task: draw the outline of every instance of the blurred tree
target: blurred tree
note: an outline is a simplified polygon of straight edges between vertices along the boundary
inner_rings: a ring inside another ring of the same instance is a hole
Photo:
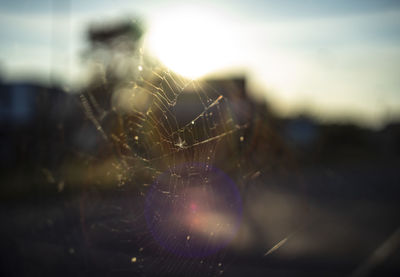
[[[119,88],[131,85],[138,79],[140,73],[143,60],[142,55],[142,39],[144,32],[143,23],[139,20],[122,20],[117,22],[94,24],[90,26],[87,33],[88,47],[84,53],[84,59],[88,62],[90,79],[88,84],[87,91],[96,98],[97,106],[95,104],[95,109],[109,110],[110,108],[112,94]]]

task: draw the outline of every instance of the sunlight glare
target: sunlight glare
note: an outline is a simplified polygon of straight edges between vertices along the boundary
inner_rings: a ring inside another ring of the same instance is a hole
[[[224,21],[220,13],[216,14],[210,11],[197,7],[181,7],[159,13],[152,17],[148,34],[148,46],[153,55],[159,58],[165,65],[179,74],[191,78],[198,78],[206,74],[219,69],[225,68],[231,65],[235,45],[232,38],[232,29],[228,23]]]

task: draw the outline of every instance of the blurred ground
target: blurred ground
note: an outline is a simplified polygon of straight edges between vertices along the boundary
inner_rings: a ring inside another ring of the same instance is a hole
[[[314,165],[300,170],[303,187],[290,185],[298,182],[298,174],[272,175],[256,180],[243,195],[245,208],[243,225],[238,238],[226,251],[227,263],[224,267],[224,276],[241,276],[245,275],[260,276],[348,276],[369,258],[399,227],[399,212],[398,191],[399,177],[397,163],[382,160],[378,163],[371,162],[346,165],[336,164],[328,167]],[[85,200],[85,194],[72,195],[55,194],[50,197],[39,191],[28,196],[1,202],[1,213],[2,269],[4,276],[33,276],[68,275],[83,276],[95,274],[102,276],[116,275],[153,276],[184,276],[192,271],[190,267],[181,271],[161,272],[143,262],[143,269],[130,262],[144,244],[146,249],[146,239],[140,238],[146,223],[131,220],[132,224],[127,224],[122,220],[128,216],[130,211],[121,212],[117,207],[124,207],[128,197],[130,203],[138,202],[131,208],[135,217],[140,211],[140,197],[115,192],[92,194]],[[398,276],[400,252],[398,246],[370,272],[370,276]],[[144,261],[162,258],[160,252],[147,249],[141,256]],[[288,238],[285,244],[268,256],[263,255],[273,246],[284,238]],[[179,258],[171,257],[168,262],[179,264]],[[92,233],[85,228],[94,228]]]

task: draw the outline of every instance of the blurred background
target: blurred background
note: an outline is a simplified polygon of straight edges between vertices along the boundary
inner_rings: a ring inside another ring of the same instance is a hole
[[[398,276],[400,272],[399,162],[400,158],[400,5],[397,1],[229,1],[73,1],[30,1],[1,1],[0,16],[0,168],[1,272],[6,276],[102,275],[160,276]],[[181,257],[169,252],[155,241],[147,227],[144,204],[148,192],[162,172],[174,173],[179,164],[202,164],[219,168],[231,178],[238,188],[243,206],[241,225],[234,239],[220,251],[204,258]]]

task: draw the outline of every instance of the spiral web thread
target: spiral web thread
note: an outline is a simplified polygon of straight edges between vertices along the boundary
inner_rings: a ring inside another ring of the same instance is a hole
[[[131,110],[119,114],[118,107],[112,106],[110,111],[100,111],[95,98],[90,94],[80,96],[88,119],[93,123],[106,141],[113,144],[122,165],[132,172],[139,170],[153,171],[154,176],[159,174],[165,170],[169,170],[171,174],[179,177],[176,167],[182,164],[205,164],[205,169],[213,163],[216,147],[218,142],[237,133],[246,127],[246,124],[236,124],[230,108],[229,100],[215,89],[201,81],[187,80],[167,70],[162,71],[156,70],[143,70],[138,79],[128,90],[129,97],[125,97],[122,101],[129,101],[125,105],[131,106]],[[116,112],[118,116],[118,127],[111,131],[105,131],[102,125],[102,118],[110,112]],[[139,108],[135,103],[138,97],[143,99],[139,101],[144,106]],[[191,95],[188,99],[181,101],[180,97],[182,94]],[[195,112],[191,110],[192,106],[199,111]],[[177,112],[183,115],[177,118]],[[182,114],[178,109],[185,110]]]
[[[124,87],[123,110],[118,101],[112,101],[109,110],[102,109],[90,91],[81,95],[81,102],[87,117],[94,125],[116,158],[113,169],[118,172],[118,188],[128,191],[130,187],[134,187],[140,191],[141,197],[145,196],[148,185],[153,183],[160,174],[166,172],[170,174],[169,190],[162,192],[172,196],[182,187],[190,185],[188,179],[181,176],[182,165],[194,174],[204,177],[204,183],[208,182],[206,172],[218,161],[232,160],[235,155],[242,139],[240,135],[248,124],[237,124],[228,97],[204,82],[193,80],[187,80],[168,70],[157,68],[141,68],[137,78]],[[165,262],[165,256],[162,262],[153,261],[159,270],[165,272],[178,273],[189,268],[191,273],[205,275],[204,271],[196,272],[193,263],[208,270],[206,275],[215,275],[223,272],[220,259],[209,261],[207,265],[202,261]],[[138,236],[141,231],[133,231],[130,222],[127,237],[134,235]],[[222,145],[222,155],[230,154],[230,157],[216,157],[219,145]],[[118,223],[109,223],[109,228],[115,230],[122,229],[113,227],[122,225]],[[240,166],[236,159],[228,168]],[[107,121],[109,117],[113,118],[111,126]],[[172,260],[176,259],[165,252]],[[228,91],[224,93],[235,93],[235,91]],[[129,222],[129,220],[121,219],[121,221]]]

